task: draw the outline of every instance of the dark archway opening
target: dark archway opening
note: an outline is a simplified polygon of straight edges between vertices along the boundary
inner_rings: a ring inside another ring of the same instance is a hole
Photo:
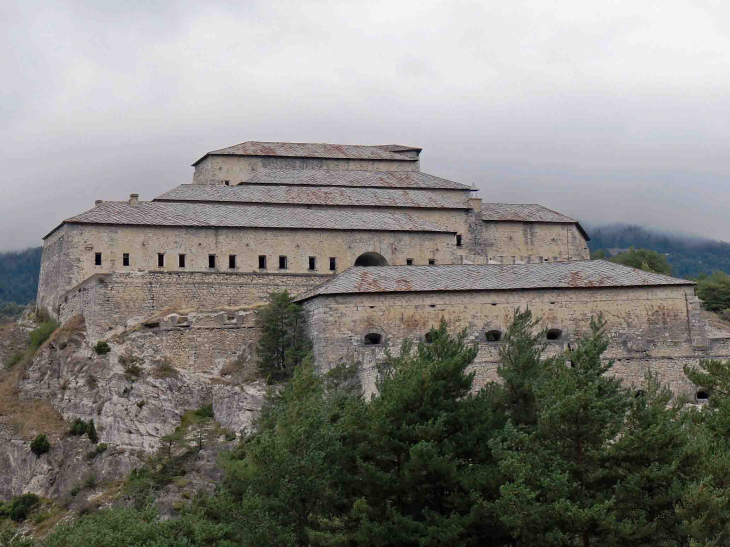
[[[554,341],[556,340],[560,340],[563,334],[561,330],[559,329],[549,329],[546,334],[547,341],[548,340]]]
[[[698,390],[696,393],[696,400],[699,402],[705,402],[709,400],[710,395],[708,391],[704,390]]]
[[[380,345],[382,342],[382,335],[378,333],[370,333],[364,336],[364,345],[368,346],[373,345]]]
[[[357,258],[354,265],[357,267],[359,267],[387,266],[388,264],[387,260],[381,255],[377,253],[373,252],[369,252],[361,255]]]
[[[487,342],[496,342],[500,341],[502,336],[502,332],[498,330],[491,330],[487,332],[486,331],[485,338]]]

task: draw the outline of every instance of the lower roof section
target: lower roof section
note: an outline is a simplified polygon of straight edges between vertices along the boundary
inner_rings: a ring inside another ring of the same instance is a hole
[[[157,197],[153,201],[240,203],[267,203],[271,204],[390,207],[444,209],[469,209],[469,193],[464,191],[461,200],[443,192],[426,190],[352,187],[268,185],[256,184],[243,184],[234,186],[183,184]]]
[[[75,224],[202,227],[347,230],[424,232],[453,233],[448,228],[408,215],[377,211],[318,209],[311,209],[302,207],[241,205],[214,203],[145,202],[136,203],[110,201],[101,203],[92,209],[74,217],[67,219],[62,223]]]
[[[644,271],[601,260],[515,265],[465,265],[353,267],[316,288],[300,296],[295,300],[300,301],[324,295],[378,293],[508,290],[569,288],[638,287],[695,285],[690,281]]]
[[[482,203],[482,219],[486,221],[509,222],[548,223],[552,223],[575,224],[585,239],[590,242],[589,237],[578,221],[538,204],[517,204],[495,203]]]

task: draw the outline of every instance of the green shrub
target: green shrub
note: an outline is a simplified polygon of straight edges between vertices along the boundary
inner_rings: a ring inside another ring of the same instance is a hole
[[[28,493],[16,497],[10,502],[9,515],[10,519],[16,522],[19,522],[25,520],[32,508],[40,502],[39,497],[34,494]]]
[[[81,436],[87,433],[88,428],[88,424],[79,418],[76,418],[73,423],[68,433],[73,436]]]
[[[196,416],[202,419],[210,418],[214,418],[214,412],[212,404],[208,404],[201,407],[195,411]]]
[[[98,340],[94,348],[97,355],[104,355],[108,353],[111,349],[109,345],[106,341],[102,340]]]
[[[74,497],[81,491],[81,487],[80,485],[76,485],[71,489],[70,494],[73,498]]]
[[[30,342],[29,347],[34,353],[43,344],[60,325],[57,321],[49,321],[40,324],[39,326],[30,333]]]
[[[30,448],[33,453],[38,457],[50,450],[51,446],[46,434],[39,434],[31,443]]]

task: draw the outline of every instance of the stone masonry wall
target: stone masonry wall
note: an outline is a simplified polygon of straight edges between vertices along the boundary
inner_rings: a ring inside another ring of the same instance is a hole
[[[540,258],[551,261],[578,260],[586,260],[590,258],[590,254],[587,243],[574,224],[544,223],[535,223],[484,221],[480,253],[489,257],[490,262],[507,264],[516,263],[535,263],[540,262]]]
[[[78,313],[85,317],[89,339],[93,341],[117,333],[126,328],[164,311],[203,310],[219,310],[223,308],[238,308],[254,306],[268,301],[269,292],[287,290],[292,294],[298,294],[321,283],[326,276],[318,275],[179,272],[132,272],[95,275],[67,292],[59,301],[59,318],[63,323]]]
[[[477,388],[489,380],[495,380],[500,342],[486,342],[485,332],[492,330],[506,331],[516,308],[530,308],[535,316],[542,318],[541,327],[562,330],[561,340],[550,343],[548,355],[563,351],[588,331],[591,318],[602,314],[606,322],[610,345],[604,357],[616,359],[614,372],[629,384],[640,384],[647,369],[655,370],[678,392],[690,392],[693,388],[682,372],[682,366],[709,355],[730,354],[724,344],[707,343],[704,322],[691,311],[697,302],[691,287],[637,287],[580,289],[343,295],[319,297],[303,302],[317,362],[326,369],[342,359],[353,359],[363,363],[363,384],[367,393],[373,393],[377,371],[375,365],[382,360],[386,349],[396,354],[405,337],[420,341],[431,328],[438,326],[442,317],[448,322],[450,331],[456,333],[465,328],[469,331],[468,341],[479,343],[480,352],[474,365]],[[365,346],[364,336],[372,331],[383,335],[383,344],[376,346]]]
[[[372,160],[307,158],[266,157],[245,156],[209,156],[196,165],[193,177],[193,184],[221,184],[226,180],[230,181],[230,185],[236,185],[248,180],[254,172],[265,169],[312,170],[346,170],[369,171],[420,171],[419,161]]]
[[[391,264],[405,265],[408,258],[413,258],[416,264],[427,264],[430,258],[438,264],[459,263],[454,234],[434,232],[381,232],[328,230],[204,228],[95,225],[69,224],[64,226],[47,239],[44,251],[42,282],[39,287],[39,299],[53,314],[57,313],[60,295],[93,275],[114,272],[146,272],[150,270],[165,272],[263,273],[331,274],[350,268],[361,253],[378,252]],[[267,270],[259,270],[259,255],[266,255]],[[279,270],[279,256],[287,256],[287,270]],[[336,257],[338,269],[334,272],[329,270],[329,257]],[[308,270],[310,255],[316,257],[316,270]],[[209,268],[209,255],[216,255],[216,268]],[[236,255],[236,268],[229,268],[229,255]],[[158,269],[158,253],[164,253],[164,266]],[[130,266],[123,266],[123,253],[129,253]],[[185,268],[179,268],[179,254],[185,254]],[[102,265],[95,265],[95,253],[101,253]],[[61,237],[64,243],[62,249],[58,242]]]

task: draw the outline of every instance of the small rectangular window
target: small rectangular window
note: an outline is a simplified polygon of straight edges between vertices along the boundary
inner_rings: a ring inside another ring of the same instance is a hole
[[[96,253],[95,254],[95,265],[97,266],[101,266],[102,264],[102,253],[98,252]]]
[[[414,263],[414,259],[410,258],[407,258],[406,260],[406,264],[409,265],[413,265]]]
[[[158,253],[157,256],[157,264],[160,268],[164,267],[164,257],[165,257],[164,253]]]
[[[286,256],[279,256],[279,269],[282,270],[286,270],[288,267],[288,261]]]
[[[532,260],[532,257],[531,256],[527,256],[526,259],[527,264],[531,264]]]
[[[130,257],[129,253],[123,253],[123,266],[130,266]]]
[[[311,257],[311,255],[308,259],[308,268],[311,272],[312,271],[316,270],[316,257]]]
[[[329,260],[329,270],[332,271],[336,271],[337,269],[337,261],[336,257],[330,257]]]
[[[237,259],[236,255],[229,255],[229,269],[236,269],[237,266],[236,261],[237,263]]]
[[[179,267],[181,268],[185,268],[186,266],[186,255],[184,254],[179,254]]]
[[[429,265],[435,265],[436,262],[435,259],[429,259],[428,262]]]
[[[230,180],[225,180],[224,183],[225,186],[229,186],[230,184]]]
[[[463,246],[462,245],[462,235],[458,234],[456,236],[456,245],[459,247]]]
[[[209,255],[209,262],[208,266],[210,269],[214,269],[216,266],[216,255],[211,255],[213,254]]]
[[[259,255],[259,269],[265,269],[267,268],[266,261],[266,256],[264,255]]]
[[[538,256],[537,259],[538,263],[542,263],[543,262],[543,258],[542,256]]]
[[[512,260],[512,264],[516,264],[516,256],[512,256],[511,258]]]

